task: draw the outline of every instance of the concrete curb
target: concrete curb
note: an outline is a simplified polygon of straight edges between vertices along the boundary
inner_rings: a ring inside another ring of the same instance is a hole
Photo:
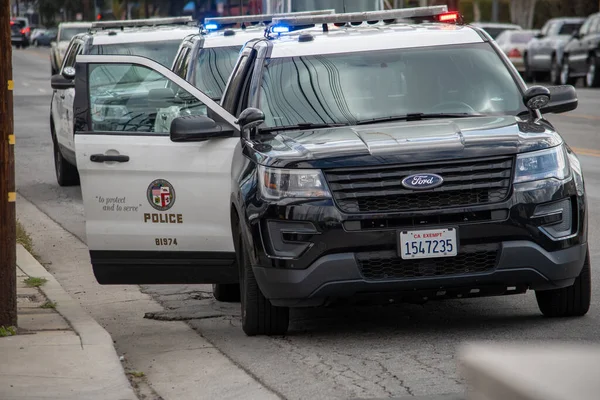
[[[114,374],[114,387],[122,387],[122,398],[133,399],[137,398],[129,381],[126,377],[125,372],[114,347],[112,338],[106,330],[101,326],[65,291],[57,280],[21,245],[17,245],[17,266],[28,275],[34,277],[44,278],[48,281],[39,288],[49,300],[57,304],[56,311],[69,323],[80,339],[82,347],[91,346],[102,348],[107,357],[103,362],[109,361],[111,370],[120,372]]]

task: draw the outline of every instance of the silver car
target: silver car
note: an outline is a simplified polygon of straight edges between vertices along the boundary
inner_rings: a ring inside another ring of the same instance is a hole
[[[540,30],[506,30],[499,35],[496,39],[497,43],[502,50],[509,58],[517,70],[521,73],[525,73],[523,54],[528,44]]]
[[[547,79],[549,77],[552,84],[560,84],[561,62],[563,58],[563,52],[566,45],[573,33],[579,30],[586,18],[568,17],[570,18],[556,18],[548,20],[542,28],[539,35],[529,42],[524,54],[525,74],[525,78],[530,81]]]

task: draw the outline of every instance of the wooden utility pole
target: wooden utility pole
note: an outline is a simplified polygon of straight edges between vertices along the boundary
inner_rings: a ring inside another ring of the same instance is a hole
[[[10,16],[10,1],[3,1],[0,10],[0,69],[0,326],[17,326],[16,277],[16,226],[15,203],[16,198],[14,170],[14,148],[15,138],[14,134],[13,107],[12,54]]]

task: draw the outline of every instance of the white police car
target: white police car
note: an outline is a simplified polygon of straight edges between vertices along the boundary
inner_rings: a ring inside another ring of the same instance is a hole
[[[265,36],[245,43],[221,98],[221,105],[162,65],[140,57],[79,56],[77,65],[76,122],[77,163],[81,174],[88,244],[94,273],[100,284],[218,283],[223,300],[241,297],[242,327],[248,335],[286,333],[290,307],[319,306],[337,300],[368,296],[381,300],[416,300],[518,294],[534,289],[541,313],[549,317],[582,316],[589,310],[591,288],[585,189],[579,161],[543,114],[570,111],[578,106],[574,87],[527,87],[508,59],[483,29],[453,24],[459,17],[444,6],[385,11],[274,19]],[[311,24],[322,29],[303,30]]]
[[[182,42],[174,61],[172,70],[179,76],[191,83],[214,100],[219,101],[243,45],[250,40],[264,36],[266,25],[270,24],[273,19],[294,16],[321,15],[334,14],[334,9],[288,13],[268,14],[242,16],[206,18],[199,32],[186,37]]]
[[[74,114],[73,103],[75,92],[75,65],[77,56],[83,54],[106,55],[133,55],[146,57],[170,68],[183,38],[198,30],[197,26],[189,26],[195,21],[190,17],[177,17],[140,20],[112,21],[104,21],[92,23],[89,32],[75,35],[70,42],[58,74],[54,75],[51,80],[53,91],[51,106],[50,125],[53,144],[56,175],[59,185],[64,186],[78,185],[79,181],[75,156],[75,145],[73,133]]]

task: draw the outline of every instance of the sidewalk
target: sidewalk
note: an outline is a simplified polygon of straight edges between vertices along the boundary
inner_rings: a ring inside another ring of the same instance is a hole
[[[20,399],[103,400],[137,400],[117,355],[110,335],[83,310],[63,289],[60,285],[22,246],[18,245],[17,256],[18,335],[0,338],[0,400]],[[23,281],[29,277],[43,278],[47,281],[38,288],[27,286]]]

